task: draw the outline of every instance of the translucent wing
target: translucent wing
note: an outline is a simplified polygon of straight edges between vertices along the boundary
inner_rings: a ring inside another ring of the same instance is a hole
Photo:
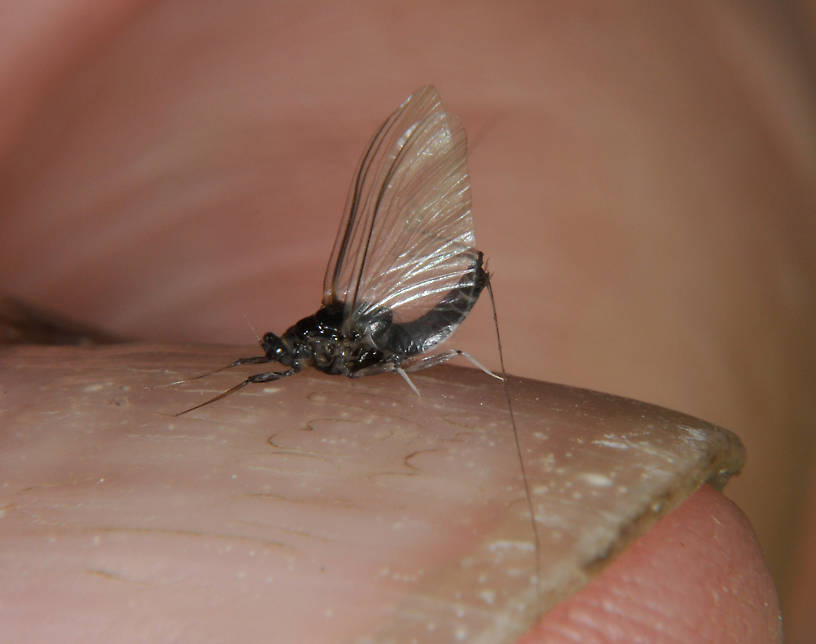
[[[469,286],[476,277],[475,267],[477,262],[471,210],[470,183],[466,162],[467,146],[464,131],[444,109],[435,88],[429,86],[416,91],[381,125],[364,155],[350,189],[345,212],[325,276],[323,305],[344,302],[347,317],[358,321],[383,308],[391,309],[397,321],[414,319],[427,312],[454,288]]]

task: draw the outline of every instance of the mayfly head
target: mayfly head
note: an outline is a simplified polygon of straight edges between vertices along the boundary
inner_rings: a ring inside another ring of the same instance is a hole
[[[260,344],[267,358],[271,361],[275,361],[291,367],[293,357],[291,351],[277,335],[271,332],[266,332],[261,340]]]

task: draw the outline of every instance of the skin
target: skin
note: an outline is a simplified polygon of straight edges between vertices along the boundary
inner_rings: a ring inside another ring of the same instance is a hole
[[[796,564],[792,553],[807,537],[809,449],[805,449],[812,388],[814,267],[805,243],[814,237],[810,115],[814,112],[806,22],[782,8],[769,15],[763,7],[635,11],[636,23],[567,6],[544,15],[490,11],[440,16],[361,9],[354,22],[325,8],[305,17],[287,6],[221,16],[205,32],[226,54],[210,60],[165,48],[166,36],[139,40],[163,25],[192,34],[212,23],[202,16],[139,2],[77,3],[23,4],[8,11],[0,60],[0,82],[9,100],[0,127],[4,164],[0,261],[6,290],[133,337],[182,341],[247,341],[244,314],[271,330],[282,331],[295,317],[313,312],[322,269],[353,164],[375,124],[412,88],[432,80],[471,132],[479,242],[491,259],[511,372],[606,390],[682,409],[739,431],[749,448],[749,469],[734,489],[757,527],[783,589],[811,597],[813,573]],[[760,642],[778,639],[775,592],[745,517],[720,495],[705,491],[673,514],[672,534],[688,535],[682,546],[650,531],[601,578],[544,619],[557,620],[547,635],[568,630],[626,642],[649,627],[655,597],[672,597],[667,636],[681,638],[688,623],[755,635]],[[699,605],[699,579],[716,588],[733,569],[748,571],[745,593],[758,601],[712,612]],[[488,331],[462,329],[455,342],[464,349],[491,345]],[[147,49],[159,55],[163,75],[139,74]],[[475,37],[449,43],[448,23]],[[813,632],[802,608],[794,632]],[[177,121],[160,107],[186,106]],[[145,88],[135,106],[130,84]],[[145,134],[141,123],[168,123]],[[144,157],[157,168],[155,175],[137,162]],[[175,135],[206,131],[211,139]],[[640,582],[621,592],[621,578]],[[103,244],[95,243],[99,229],[109,232]],[[711,534],[711,516],[725,532]],[[259,230],[280,233],[271,243]]]
[[[0,612],[7,638],[48,641],[55,635],[78,641],[171,641],[175,639],[263,641],[271,614],[279,640],[343,641],[381,620],[382,600],[412,584],[382,585],[380,570],[411,571],[473,551],[468,530],[456,535],[457,517],[472,516],[475,527],[494,522],[495,504],[482,506],[460,495],[474,488],[518,486],[509,436],[492,438],[493,448],[456,460],[453,469],[441,455],[467,438],[455,438],[445,414],[434,412],[433,401],[448,381],[461,405],[493,413],[484,387],[497,388],[483,373],[442,367],[413,375],[426,397],[417,401],[399,377],[384,374],[355,381],[305,372],[285,382],[256,386],[178,418],[172,413],[209,397],[240,378],[235,371],[178,386],[162,386],[180,375],[231,355],[229,348],[143,346],[113,349],[116,359],[100,359],[98,351],[37,347],[6,350],[0,386],[6,393],[2,455],[3,487],[0,570],[6,570]],[[615,641],[781,642],[779,608],[771,579],[749,522],[734,504],[706,486],[655,525],[585,588],[556,606],[522,641],[532,642]],[[377,539],[368,533],[396,521],[427,527],[407,541],[389,530]],[[550,397],[543,384],[532,381],[527,400]],[[415,426],[420,450],[399,446]],[[406,448],[411,450],[412,477],[391,478],[403,472]],[[626,432],[609,407],[609,432]],[[498,407],[498,429],[507,432],[505,409]],[[366,423],[343,421],[343,413],[358,417],[363,409]],[[433,484],[441,505],[422,495]],[[339,599],[332,591],[339,582],[347,589]],[[487,480],[470,478],[474,472],[492,472]],[[457,465],[476,458],[476,470]],[[521,539],[530,537],[524,521]]]

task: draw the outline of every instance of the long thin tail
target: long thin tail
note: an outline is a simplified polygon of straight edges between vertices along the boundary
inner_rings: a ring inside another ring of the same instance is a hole
[[[503,389],[510,417],[515,446],[522,477],[534,543],[535,561],[535,585],[537,606],[542,607],[540,590],[541,578],[541,558],[539,534],[531,492],[514,413],[509,388],[509,383],[503,357],[502,345],[492,284],[488,273],[487,286],[490,297],[493,314],[501,372],[503,379]]]

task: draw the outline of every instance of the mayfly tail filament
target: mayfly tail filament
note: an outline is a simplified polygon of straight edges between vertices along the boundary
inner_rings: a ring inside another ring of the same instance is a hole
[[[503,351],[498,321],[497,312],[491,279],[488,273],[487,288],[490,297],[500,365],[504,395],[509,415],[517,457],[522,477],[525,496],[530,522],[531,531],[534,543],[535,569],[535,595],[537,607],[541,608],[541,562],[540,543],[536,515],[528,477],[514,412],[509,387],[509,383],[503,357]]]

